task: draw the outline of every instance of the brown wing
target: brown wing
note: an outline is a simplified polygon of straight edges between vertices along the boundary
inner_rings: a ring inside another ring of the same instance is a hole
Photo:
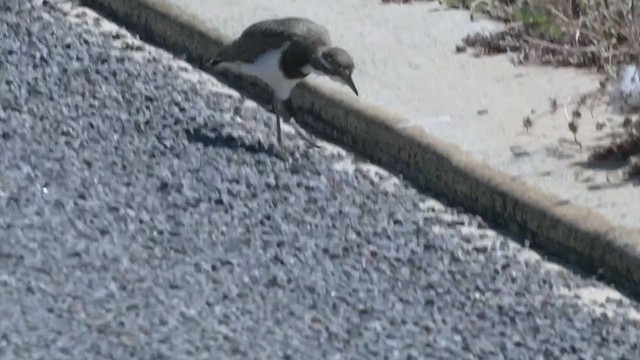
[[[268,34],[276,37],[287,36],[296,38],[319,45],[329,45],[331,41],[329,34],[326,28],[306,18],[294,17],[286,17],[277,19],[265,20],[255,23],[246,28],[241,35],[241,37],[246,35],[250,36],[254,36],[258,34]]]
[[[291,17],[276,19],[260,21],[251,25],[244,30],[239,37],[230,44],[220,50],[216,57],[216,62],[235,61],[248,62],[252,60],[269,49],[277,48],[282,42],[283,37],[291,38],[294,43],[303,44],[305,48],[312,48],[316,46],[323,46],[331,44],[331,40],[327,30],[320,25],[307,19]]]

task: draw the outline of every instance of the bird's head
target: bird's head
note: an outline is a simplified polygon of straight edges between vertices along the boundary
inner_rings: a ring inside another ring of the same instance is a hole
[[[357,95],[359,95],[357,89],[352,79],[352,75],[354,68],[354,61],[347,51],[338,47],[331,47],[320,51],[311,58],[310,65],[314,73],[326,76],[337,82],[341,83],[347,86]]]

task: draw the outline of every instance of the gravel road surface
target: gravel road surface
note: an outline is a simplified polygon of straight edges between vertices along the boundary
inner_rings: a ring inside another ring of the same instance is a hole
[[[83,9],[67,12],[40,3],[19,12],[0,5],[0,359],[590,359],[639,359],[640,317],[637,304],[602,284],[544,260],[526,247],[487,228],[477,217],[449,208],[367,164],[355,164],[352,155],[328,146],[313,150],[290,128],[285,137],[289,166],[275,156],[274,118],[251,102],[242,105],[236,93],[175,58],[144,45]]]

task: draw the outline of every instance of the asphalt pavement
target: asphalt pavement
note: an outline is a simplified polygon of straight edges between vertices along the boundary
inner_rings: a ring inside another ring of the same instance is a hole
[[[0,8],[0,359],[639,359],[640,320],[639,305],[597,281],[540,258],[521,242],[498,234],[473,215],[443,205],[383,171],[372,172],[352,164],[354,157],[344,151],[312,148],[295,132],[287,131],[284,140],[288,164],[277,156],[274,116],[248,102],[243,104],[235,92],[177,59],[134,41],[125,32],[79,10],[68,14],[50,5],[37,4],[27,9]],[[617,297],[608,301],[596,301],[602,293]]]

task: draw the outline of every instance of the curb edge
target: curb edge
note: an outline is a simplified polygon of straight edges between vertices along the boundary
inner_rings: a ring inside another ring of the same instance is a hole
[[[640,230],[616,226],[593,210],[566,202],[472,157],[457,146],[437,138],[421,130],[397,127],[406,121],[375,105],[364,102],[342,91],[331,90],[315,82],[304,80],[292,93],[292,103],[297,113],[305,114],[298,122],[302,125],[396,173],[423,190],[432,191],[499,226],[531,239],[533,244],[580,266],[587,272],[600,272],[616,285],[636,288],[640,283]],[[208,25],[201,20],[165,0],[81,0],[82,5],[94,9],[139,34],[143,40],[176,54],[182,54],[193,65],[210,74],[202,65],[215,54],[221,45],[231,40],[231,37]],[[269,104],[268,90],[250,80],[237,78],[231,82],[240,83],[240,90],[258,98],[261,105]]]

